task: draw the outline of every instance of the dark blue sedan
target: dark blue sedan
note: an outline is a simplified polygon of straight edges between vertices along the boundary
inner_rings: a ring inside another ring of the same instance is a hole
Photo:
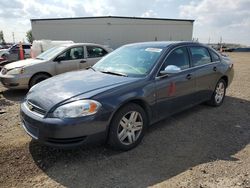
[[[144,135],[147,126],[156,122],[168,116],[198,104],[205,102],[214,106],[220,106],[223,102],[226,90],[233,78],[233,65],[229,58],[222,56],[212,49],[202,44],[190,42],[147,42],[126,45],[114,51],[105,57],[92,67],[87,70],[66,73],[46,80],[38,84],[31,88],[21,106],[21,114],[24,130],[33,138],[45,144],[53,146],[70,147],[98,140],[105,140],[113,149],[127,150],[132,149],[140,143]]]

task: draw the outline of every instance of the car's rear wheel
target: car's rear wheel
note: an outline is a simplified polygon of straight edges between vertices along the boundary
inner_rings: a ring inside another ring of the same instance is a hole
[[[220,79],[217,84],[214,91],[212,96],[210,100],[209,99],[208,104],[212,105],[213,106],[220,106],[223,102],[225,97],[226,91],[226,82],[222,79]]]
[[[29,86],[30,88],[40,82],[44,80],[49,78],[50,76],[46,74],[42,73],[35,75],[31,78]]]
[[[129,150],[137,146],[141,141],[144,135],[145,129],[147,125],[147,119],[145,111],[138,105],[133,103],[130,103],[123,107],[115,114],[110,126],[109,136],[108,140],[108,144],[114,149],[119,150]]]

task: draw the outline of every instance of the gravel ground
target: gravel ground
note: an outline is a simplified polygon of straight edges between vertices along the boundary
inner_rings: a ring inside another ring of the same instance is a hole
[[[229,53],[235,64],[235,78],[227,93],[227,97],[222,106],[218,108],[200,105],[166,119],[152,126],[139,146],[131,151],[121,153],[110,150],[103,146],[82,147],[72,150],[62,150],[50,148],[33,141],[26,134],[20,126],[19,103],[27,91],[8,91],[0,85],[0,187],[138,187],[197,187],[241,187],[250,188],[250,63],[250,53]]]

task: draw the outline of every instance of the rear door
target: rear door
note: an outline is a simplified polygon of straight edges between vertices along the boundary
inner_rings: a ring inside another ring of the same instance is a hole
[[[161,69],[164,70],[166,66],[171,65],[175,65],[181,68],[181,72],[169,75],[161,76],[160,74],[156,79],[156,92],[158,113],[158,117],[161,119],[171,114],[182,110],[192,105],[194,101],[195,93],[195,81],[193,75],[192,69],[190,69],[190,63],[188,51],[186,47],[180,47],[171,51],[165,60]]]
[[[57,56],[55,60],[54,59],[56,66],[56,73],[58,74],[66,72],[80,69],[81,66],[79,65],[86,63],[86,61],[84,57],[84,50],[83,46],[76,46],[78,47],[73,47],[69,49],[68,49],[58,56]]]
[[[218,65],[220,62],[220,58],[214,56],[217,54],[213,54],[214,57],[211,56],[209,52],[208,48],[201,46],[192,46],[190,47],[189,47],[192,64],[193,67],[196,80],[196,103],[197,103],[210,99],[211,96],[215,88],[215,86],[220,76],[220,74],[218,70]]]
[[[92,66],[104,56],[108,53],[104,48],[98,46],[94,46],[88,45],[86,47],[87,58],[86,60],[89,66]]]

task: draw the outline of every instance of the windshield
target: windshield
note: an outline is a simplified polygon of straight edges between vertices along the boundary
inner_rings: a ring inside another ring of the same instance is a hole
[[[105,73],[114,73],[122,75],[130,76],[135,77],[142,77],[147,75],[151,70],[160,56],[163,50],[162,47],[142,46],[124,46],[114,51],[102,59],[97,63],[93,66],[94,69]]]
[[[66,49],[68,47],[62,46],[56,46],[58,47],[54,47],[47,50],[36,57],[36,59],[47,60],[49,60],[59,53]]]

